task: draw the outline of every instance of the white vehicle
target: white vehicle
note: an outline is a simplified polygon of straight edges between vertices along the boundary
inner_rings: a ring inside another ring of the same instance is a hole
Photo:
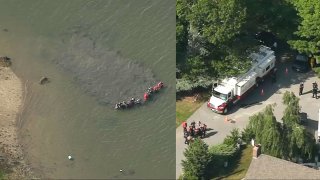
[[[225,79],[213,89],[212,95],[207,104],[208,108],[209,108],[215,112],[220,113],[226,114],[231,106],[236,103],[241,99],[243,99],[248,92],[255,87],[259,86],[259,85],[269,73],[274,71],[275,63],[276,58],[274,52],[271,48],[265,46],[261,46],[258,52],[250,54],[249,56],[252,60],[252,68],[248,72],[243,75],[239,77],[233,77]]]

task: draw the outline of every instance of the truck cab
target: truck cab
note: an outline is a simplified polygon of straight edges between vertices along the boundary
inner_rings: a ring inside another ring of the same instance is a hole
[[[219,86],[215,88],[214,88],[212,92],[212,95],[207,104],[208,108],[209,108],[213,111],[218,113],[227,114],[228,112],[228,110],[231,104],[233,104],[233,101],[235,98],[233,89],[229,89],[221,86],[219,88]]]

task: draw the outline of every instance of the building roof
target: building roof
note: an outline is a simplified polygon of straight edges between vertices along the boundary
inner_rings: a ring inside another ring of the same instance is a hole
[[[269,155],[261,154],[257,159],[253,158],[249,168],[246,174],[245,180],[246,179],[320,179],[320,171],[318,170],[307,167],[288,161],[270,156]]]

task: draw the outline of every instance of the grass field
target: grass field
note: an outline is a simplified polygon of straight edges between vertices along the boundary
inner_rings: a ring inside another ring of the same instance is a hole
[[[185,97],[184,99],[177,101],[176,102],[176,127],[178,127],[181,123],[189,118],[203,103],[204,102],[198,101],[194,101],[192,97]]]
[[[196,100],[194,96],[190,96],[182,98],[181,100],[177,100],[176,103],[176,127],[178,127],[182,122],[187,120],[195,111],[209,99],[209,94],[204,94],[204,93],[199,95],[199,98]]]

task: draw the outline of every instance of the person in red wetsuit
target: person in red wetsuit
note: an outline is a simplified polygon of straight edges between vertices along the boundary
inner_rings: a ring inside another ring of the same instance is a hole
[[[183,128],[186,128],[187,126],[187,122],[184,121],[182,124]]]
[[[187,129],[187,122],[184,121],[182,124],[183,130],[186,131]]]
[[[163,83],[161,82],[158,83],[158,84],[153,87],[154,92],[155,91],[159,91],[163,86]]]
[[[157,85],[152,88],[156,91],[159,91],[160,89],[161,88]]]
[[[144,101],[147,101],[149,99],[149,95],[146,91],[144,94]]]
[[[163,82],[160,81],[157,85],[160,90],[163,86]]]

